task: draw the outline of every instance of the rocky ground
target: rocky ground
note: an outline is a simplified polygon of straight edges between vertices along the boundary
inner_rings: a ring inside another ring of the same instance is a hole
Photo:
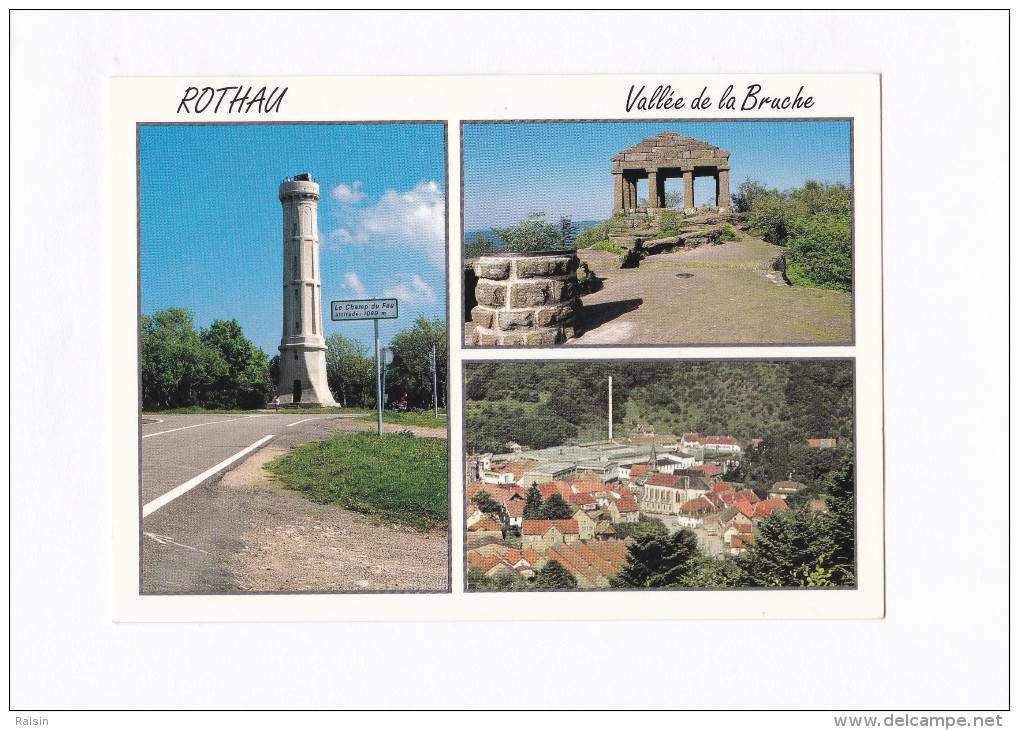
[[[620,268],[621,256],[603,251],[580,249],[577,254],[603,281],[602,289],[583,297],[583,333],[567,345],[736,345],[759,344],[847,344],[853,342],[851,293],[789,286],[773,265],[784,249],[740,231],[741,241],[712,243],[710,239],[721,223],[716,216],[700,216],[689,219],[689,229],[678,236],[643,243],[651,251],[673,250],[646,256],[636,268]],[[469,320],[464,326],[465,344],[469,346],[474,326]]]
[[[668,345],[673,344],[844,344],[852,341],[852,298],[850,293],[788,286],[772,265],[783,249],[744,234],[742,241],[711,244],[649,256],[636,268],[620,269],[618,255],[583,248],[578,255],[604,280],[602,289],[584,297],[584,333],[567,344],[583,345],[624,344]]]

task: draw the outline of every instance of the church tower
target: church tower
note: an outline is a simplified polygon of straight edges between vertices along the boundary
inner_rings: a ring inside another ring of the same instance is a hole
[[[337,406],[327,386],[325,344],[322,324],[317,205],[319,198],[319,186],[307,173],[283,180],[278,191],[283,210],[284,239],[283,292],[283,333],[280,348],[280,380],[278,392],[281,402],[303,406]]]

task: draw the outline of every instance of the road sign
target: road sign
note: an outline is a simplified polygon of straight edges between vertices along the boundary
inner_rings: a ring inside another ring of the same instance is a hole
[[[383,362],[384,366],[392,365],[394,358],[394,352],[392,348],[382,348]]]
[[[372,300],[357,300],[335,301],[331,302],[331,321],[369,320],[392,319],[398,318],[398,299],[374,299]]]

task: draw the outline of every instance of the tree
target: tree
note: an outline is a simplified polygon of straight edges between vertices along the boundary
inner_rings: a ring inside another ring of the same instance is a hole
[[[538,571],[533,586],[538,589],[552,590],[571,589],[577,588],[578,584],[576,578],[557,560],[551,559]]]
[[[505,525],[508,520],[508,516],[505,507],[493,498],[490,492],[486,490],[482,490],[475,495],[472,502],[477,508],[487,515]]]
[[[555,520],[571,519],[574,509],[559,493],[552,493],[540,508],[540,514],[542,519]]]
[[[326,360],[328,385],[333,393],[339,396],[339,401],[343,406],[370,407],[375,405],[375,367],[374,358],[369,356],[367,347],[358,341],[346,338],[335,332],[326,338]]]
[[[207,362],[215,363],[206,373],[210,377],[202,398],[205,407],[254,409],[263,407],[272,396],[273,389],[269,373],[269,363],[266,354],[245,337],[239,323],[235,320],[215,320],[208,329],[203,329],[200,336],[202,344],[206,351]]]
[[[778,192],[776,191],[770,191],[757,181],[748,179],[740,184],[737,192],[732,199],[733,206],[737,212],[744,213],[751,211],[759,201],[771,194]]]
[[[487,236],[481,233],[476,233],[472,240],[465,244],[464,259],[474,258],[495,251],[495,243]]]
[[[394,360],[388,371],[387,380],[387,390],[400,395],[407,392],[410,403],[417,407],[428,407],[432,406],[433,376],[428,363],[433,344],[436,349],[436,363],[437,371],[435,381],[438,388],[438,404],[444,407],[446,402],[447,354],[446,340],[447,330],[445,322],[441,318],[429,319],[422,315],[418,317],[412,327],[397,334],[389,345],[394,352]]]
[[[475,590],[492,590],[495,586],[495,582],[482,571],[479,568],[473,567],[467,571],[467,581],[468,589]]]
[[[272,356],[269,361],[269,376],[274,388],[278,389],[280,378],[280,358],[278,354]]]
[[[518,252],[554,250],[564,248],[563,233],[562,229],[545,221],[545,214],[536,212],[516,226],[498,229],[493,229],[493,233],[504,242],[507,251]]]
[[[697,538],[691,530],[684,528],[670,535],[653,532],[637,538],[629,548],[626,562],[620,570],[610,578],[610,584],[614,587],[653,588],[682,586],[685,578],[691,567],[690,561],[698,555]]]
[[[831,580],[830,569],[833,557],[832,539],[829,533],[830,521],[828,516],[802,508],[774,513],[756,525],[754,544],[751,550],[739,556],[739,562],[744,574],[744,584],[752,586],[793,586],[820,585],[822,579]]]
[[[665,208],[674,208],[693,207],[684,205],[684,198],[682,193],[675,191],[665,191]]]
[[[560,219],[560,227],[562,247],[567,248],[572,248],[575,244],[577,236],[577,231],[576,227],[573,223],[572,218],[563,215]]]
[[[210,385],[226,375],[228,365],[222,354],[204,345],[201,337],[194,327],[193,315],[185,309],[172,307],[141,318],[141,358],[142,400],[143,408],[156,410],[204,405]]]
[[[540,490],[536,485],[532,485],[528,490],[523,515],[523,519],[541,519],[542,497]]]

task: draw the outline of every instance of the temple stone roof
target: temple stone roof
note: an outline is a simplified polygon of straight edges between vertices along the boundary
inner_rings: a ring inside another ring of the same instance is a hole
[[[705,166],[728,167],[729,152],[704,142],[672,132],[666,131],[642,141],[618,153],[611,158],[615,169],[665,166],[663,167]]]

